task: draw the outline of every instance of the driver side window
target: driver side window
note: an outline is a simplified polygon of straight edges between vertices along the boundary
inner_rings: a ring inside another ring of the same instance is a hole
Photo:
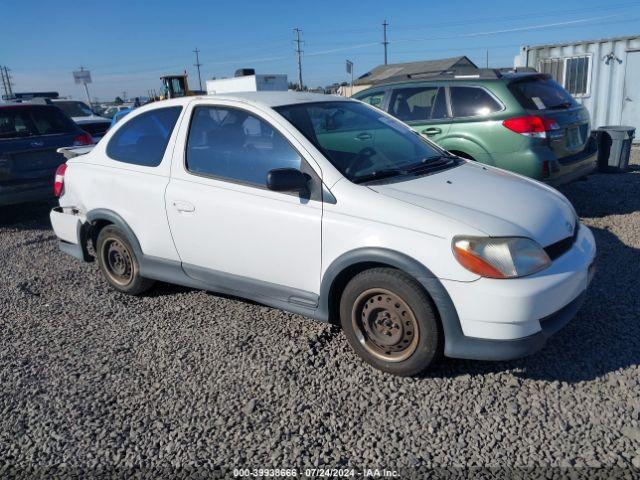
[[[188,137],[186,155],[186,168],[194,174],[209,176],[262,188],[266,188],[267,172],[277,168],[289,168],[302,169],[302,158],[283,136],[265,121],[245,111],[228,107],[196,106],[193,111]]]

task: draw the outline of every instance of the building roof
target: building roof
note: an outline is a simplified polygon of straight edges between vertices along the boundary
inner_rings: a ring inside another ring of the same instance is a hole
[[[435,60],[380,65],[361,76],[353,83],[356,85],[373,85],[409,79],[413,76],[418,75],[422,77],[427,76],[436,76],[441,74],[456,67],[467,67],[478,68],[467,56],[459,56],[455,57]]]
[[[640,38],[640,34],[634,35],[614,37],[598,39],[584,40],[571,41],[554,43],[554,44],[529,45],[525,45],[521,47],[522,51],[527,49],[531,50],[536,49],[549,48],[574,45],[586,44],[603,43],[624,41],[636,39]]]

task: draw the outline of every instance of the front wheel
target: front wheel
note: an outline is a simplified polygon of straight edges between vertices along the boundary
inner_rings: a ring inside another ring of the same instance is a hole
[[[439,356],[443,335],[431,300],[418,283],[406,273],[390,268],[377,268],[362,272],[354,277],[347,285],[341,298],[340,309],[341,324],[349,342],[359,356],[375,367],[386,372],[403,376],[415,375],[427,369]]]
[[[124,233],[117,227],[113,225],[108,225],[99,232],[96,243],[96,254],[100,270],[109,284],[118,291],[131,295],[138,295],[146,291],[153,285],[155,281],[139,276],[139,263],[131,246]]]

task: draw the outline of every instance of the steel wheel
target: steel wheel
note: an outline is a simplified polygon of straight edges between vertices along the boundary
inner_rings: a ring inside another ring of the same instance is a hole
[[[367,290],[360,294],[354,303],[351,316],[353,329],[359,342],[370,354],[381,360],[388,362],[400,362],[410,357],[416,350],[419,340],[419,334],[418,323],[412,310],[401,297],[386,289],[375,288]]]
[[[101,254],[106,273],[114,283],[122,286],[126,286],[132,282],[134,275],[134,266],[132,257],[126,246],[118,239],[113,237],[108,237],[103,244]]]

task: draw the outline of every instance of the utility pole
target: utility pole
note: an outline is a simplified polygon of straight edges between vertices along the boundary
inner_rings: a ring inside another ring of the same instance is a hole
[[[387,28],[389,25],[386,19],[383,22],[383,41],[382,43],[384,47],[384,63],[386,66],[388,62],[387,53],[387,47],[389,43],[387,40]]]
[[[486,53],[486,67],[488,70],[489,66],[489,51],[487,48]]]
[[[302,31],[297,27],[292,30],[296,33],[296,39],[295,41],[297,45],[296,49],[298,65],[298,73],[299,91],[303,91],[302,73],[301,54],[302,56],[301,43],[302,43],[301,39],[301,35]]]
[[[199,61],[199,54],[200,52],[197,46],[193,52],[195,53],[196,57],[196,63],[193,65],[197,67],[198,72],[199,82],[200,91],[202,91],[202,86],[201,75],[200,66],[202,65]]]

